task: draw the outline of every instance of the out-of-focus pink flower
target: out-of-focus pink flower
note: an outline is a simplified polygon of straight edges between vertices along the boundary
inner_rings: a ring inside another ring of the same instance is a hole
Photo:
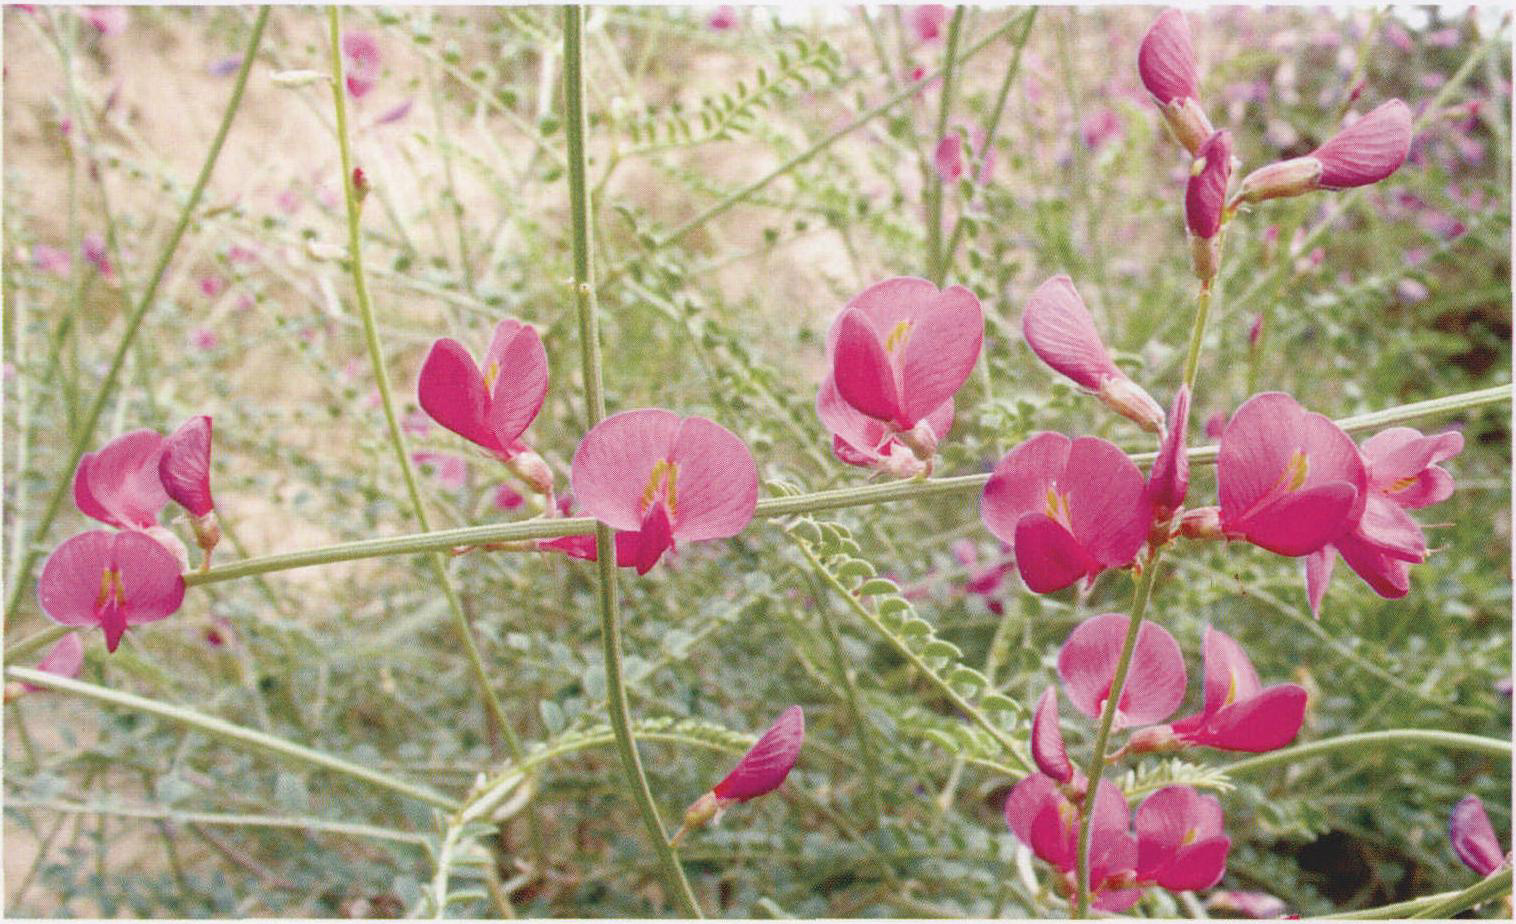
[[[1223,433],[1216,466],[1220,509],[1188,510],[1181,525],[1183,534],[1196,538],[1244,539],[1278,554],[1295,557],[1315,552],[1350,529],[1363,513],[1367,490],[1367,472],[1352,441],[1331,419],[1305,411],[1290,395],[1272,392],[1253,396],[1236,411]]]
[[[965,173],[962,138],[956,132],[951,132],[938,143],[934,153],[934,165],[938,175],[944,183],[952,184],[957,182]]]
[[[1400,280],[1396,285],[1395,293],[1398,300],[1406,304],[1415,304],[1425,300],[1430,294],[1428,288],[1418,280],[1408,278]]]
[[[402,120],[409,115],[414,103],[414,98],[408,98],[402,102],[385,111],[374,120],[375,125],[391,124]]]
[[[1427,33],[1424,40],[1430,47],[1445,48],[1455,47],[1460,41],[1460,30],[1456,27],[1450,27]]]
[[[506,511],[518,509],[524,504],[525,498],[509,484],[503,483],[497,487],[492,499],[493,506],[497,509]]]
[[[1105,569],[1130,566],[1146,536],[1152,517],[1142,473],[1121,450],[1105,440],[1086,436],[1073,440],[1059,433],[1040,433],[1027,440],[1000,460],[986,485],[981,500],[981,517],[990,531],[1012,547],[1021,578],[1035,593],[1050,593],[1084,579],[1088,584]]]
[[[1250,349],[1256,349],[1263,330],[1263,314],[1255,314],[1250,323],[1248,329],[1247,337]]]
[[[1145,800],[1136,812],[1137,853],[1136,877],[1139,882],[1152,882],[1171,891],[1198,891],[1214,887],[1224,873],[1231,840],[1223,833],[1223,815],[1219,802],[1213,797],[1200,795],[1188,786],[1169,786],[1158,790]]]
[[[1220,890],[1212,893],[1208,899],[1206,907],[1211,910],[1253,919],[1273,919],[1282,917],[1288,909],[1286,904],[1280,899],[1267,893],[1230,890]]]
[[[692,541],[726,538],[741,532],[752,518],[757,498],[757,471],[751,455],[739,436],[702,417],[683,418],[665,409],[644,409],[617,413],[597,424],[582,440],[573,457],[571,480],[575,496],[588,514],[623,533],[618,538],[618,565],[625,545],[626,564],[644,575],[677,540]]]
[[[1299,195],[1317,189],[1338,190],[1372,184],[1388,177],[1404,163],[1411,147],[1412,119],[1409,107],[1400,99],[1392,99],[1363,116],[1308,155],[1274,163],[1254,171],[1243,179],[1238,197],[1241,201],[1257,202],[1273,198]]]
[[[1355,526],[1306,559],[1307,595],[1314,615],[1319,616],[1320,606],[1338,555],[1378,594],[1389,599],[1403,597],[1409,591],[1409,565],[1424,562],[1427,554],[1426,540],[1418,524],[1405,512],[1445,501],[1454,491],[1453,477],[1438,464],[1459,454],[1463,447],[1463,436],[1455,431],[1425,437],[1414,428],[1394,427],[1375,435],[1361,446],[1361,457],[1367,473],[1366,503]]]
[[[418,378],[419,405],[437,423],[506,461],[528,449],[520,438],[540,410],[548,388],[548,359],[534,326],[508,318],[498,323],[481,370],[465,347],[449,337],[436,340],[426,358]]]
[[[1170,8],[1159,15],[1142,39],[1138,54],[1138,74],[1144,86],[1155,99],[1176,140],[1192,154],[1197,153],[1200,146],[1214,131],[1199,102],[1197,88],[1198,76],[1196,60],[1187,20],[1182,11]]]
[[[1118,114],[1112,108],[1102,107],[1084,116],[1081,122],[1080,130],[1082,142],[1088,150],[1097,151],[1107,143],[1118,139],[1124,134],[1124,125]]]
[[[219,344],[219,337],[215,331],[209,328],[200,327],[191,331],[189,339],[191,346],[202,351],[209,351],[215,349]]]
[[[1165,719],[1182,703],[1187,681],[1183,656],[1176,641],[1161,625],[1146,621],[1138,628],[1138,637],[1112,728],[1151,724]],[[1092,718],[1099,718],[1109,695],[1130,620],[1123,613],[1106,613],[1084,621],[1069,635],[1058,653],[1058,672],[1070,700],[1079,711]]]
[[[163,453],[164,439],[158,432],[143,428],[118,437],[97,451],[83,454],[76,471],[73,488],[76,505],[85,515],[118,528],[144,530],[157,525],[158,514],[170,499],[159,478],[159,464]]]
[[[1190,391],[1188,385],[1182,385],[1175,397],[1168,416],[1170,426],[1149,475],[1147,487],[1147,496],[1155,523],[1166,525],[1183,504],[1187,494],[1189,474],[1189,463],[1186,444],[1188,415],[1190,404]]]
[[[468,463],[463,457],[452,454],[422,450],[411,453],[412,462],[429,470],[444,490],[453,491],[461,490],[466,486],[468,477]]]
[[[207,72],[214,77],[227,77],[237,73],[241,67],[243,59],[242,55],[233,55],[214,60],[207,65]]]
[[[46,245],[38,244],[33,246],[33,265],[42,271],[56,276],[63,277],[68,275],[71,263],[71,259],[67,251]]]
[[[1161,432],[1164,427],[1164,412],[1157,402],[1115,365],[1099,336],[1089,312],[1068,275],[1057,275],[1042,283],[1032,294],[1023,313],[1022,328],[1024,339],[1036,355],[1052,368],[1098,396],[1111,409],[1133,421],[1148,432]]]
[[[940,38],[948,18],[946,5],[926,4],[910,8],[907,13],[907,19],[918,40],[922,42],[930,42]]]
[[[1438,210],[1429,210],[1422,213],[1417,223],[1426,231],[1448,240],[1456,239],[1467,231],[1466,224],[1449,213]]]
[[[221,648],[234,645],[236,641],[236,636],[231,623],[227,619],[218,616],[214,618],[211,625],[204,630],[203,638],[206,644],[214,648]]]
[[[1461,861],[1480,876],[1488,876],[1504,864],[1506,853],[1501,846],[1482,802],[1477,796],[1468,795],[1458,803],[1450,816],[1449,835],[1453,850]]]
[[[676,844],[685,833],[702,826],[730,806],[768,794],[781,786],[797,762],[804,740],[805,728],[803,710],[798,705],[789,707],[746,753],[730,773],[687,809],[681,826],[671,841]]]
[[[85,19],[100,35],[108,37],[122,34],[127,28],[129,21],[129,12],[124,6],[103,6],[101,7],[85,7],[80,13]]]
[[[108,257],[106,241],[103,235],[98,232],[88,232],[81,238],[81,252],[85,259],[92,264],[107,282],[113,282],[115,278],[115,270]]]
[[[708,27],[713,30],[720,31],[730,30],[736,26],[738,21],[736,10],[731,5],[722,5],[712,11],[707,21]]]
[[[968,377],[978,359],[983,337],[983,315],[978,299],[968,289],[956,285],[940,290],[927,280],[911,277],[896,277],[867,287],[846,304],[829,329],[827,346],[831,369],[818,394],[818,415],[850,448],[864,454],[880,455],[887,441],[855,426],[842,427],[839,415],[830,412],[829,390],[859,414],[883,426],[879,433],[905,445],[922,461],[930,460],[946,431],[937,425],[951,422],[953,395]]]
[[[178,560],[158,542],[145,534],[131,530],[116,532],[94,530],[71,537],[54,550],[44,565],[38,584],[38,598],[42,609],[53,621],[70,626],[98,626],[104,630],[108,652],[114,652],[127,627],[166,618],[181,606],[185,588]]]
[[[1398,23],[1390,22],[1384,27],[1383,35],[1386,40],[1405,53],[1411,53],[1414,49],[1414,43],[1410,35]]]
[[[37,670],[68,678],[76,678],[81,674],[83,659],[83,641],[79,634],[71,632],[58,641],[36,665]],[[22,682],[19,686],[23,692],[42,692],[45,688]]]
[[[432,431],[433,425],[429,416],[423,411],[418,410],[409,413],[403,418],[401,423],[402,429],[407,435],[419,437],[425,436]]]
[[[355,31],[344,34],[341,41],[346,71],[346,84],[349,94],[356,99],[364,96],[376,86],[381,69],[381,54],[377,40],[367,32]]]
[[[293,188],[287,188],[280,192],[276,199],[276,204],[281,211],[288,215],[292,215],[299,211],[302,203],[298,195]]]
[[[227,284],[225,278],[218,275],[205,275],[198,280],[199,289],[205,296],[213,298],[225,291]]]

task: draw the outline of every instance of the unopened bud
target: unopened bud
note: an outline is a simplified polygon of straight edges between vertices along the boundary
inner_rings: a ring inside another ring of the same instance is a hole
[[[202,571],[209,570],[212,552],[221,539],[221,532],[215,511],[212,511],[202,516],[192,516],[188,518],[198,546],[203,551]]]
[[[361,167],[355,167],[352,172],[351,180],[357,202],[361,205],[369,192],[369,183],[365,173]]]
[[[918,422],[912,429],[900,433],[898,438],[915,454],[918,459],[925,461],[932,459],[935,455],[938,443],[938,439],[930,424],[924,420]]]
[[[1324,165],[1316,158],[1307,156],[1277,162],[1255,170],[1243,179],[1238,195],[1238,201],[1253,203],[1275,198],[1298,196],[1319,189]]]
[[[1165,428],[1165,414],[1161,406],[1141,387],[1127,378],[1112,376],[1102,381],[1097,395],[1110,409],[1134,422],[1146,432],[1161,434]]]
[[[1125,754],[1132,755],[1165,753],[1183,749],[1187,745],[1173,731],[1171,727],[1166,725],[1143,727],[1131,735],[1124,749]]]
[[[1204,143],[1215,132],[1202,108],[1194,98],[1185,97],[1176,99],[1159,108],[1175,140],[1193,155],[1197,154]]]
[[[1204,507],[1184,511],[1180,518],[1178,533],[1182,537],[1190,539],[1202,539],[1221,540],[1227,538],[1222,528],[1219,507]]]
[[[551,496],[554,490],[554,473],[543,458],[536,451],[528,450],[517,454],[505,463],[508,468],[540,494]]]
[[[932,469],[932,461],[919,459],[915,453],[906,447],[897,442],[891,443],[889,454],[877,465],[881,470],[897,478],[906,479],[924,477],[930,474]]]
[[[670,839],[670,846],[677,846],[681,839],[689,832],[703,827],[717,817],[729,803],[719,798],[712,792],[707,792],[688,807],[679,828]]]

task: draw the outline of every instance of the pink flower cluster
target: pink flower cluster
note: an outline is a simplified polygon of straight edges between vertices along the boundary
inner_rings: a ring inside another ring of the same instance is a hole
[[[1078,833],[1084,808],[1090,803],[1089,880],[1094,907],[1116,913],[1133,906],[1145,888],[1157,886],[1175,891],[1200,890],[1214,886],[1223,875],[1230,846],[1219,801],[1183,786],[1164,787],[1145,799],[1133,817],[1117,784],[1101,779],[1092,800],[1087,799],[1091,781],[1068,759],[1059,722],[1057,687],[1049,685],[1036,706],[1029,742],[1038,771],[1015,785],[1004,807],[1009,828],[1039,857],[1059,870],[1068,894],[1075,890]],[[1205,703],[1200,713],[1159,727],[1183,700],[1187,681],[1183,657],[1175,639],[1159,625],[1144,622],[1140,629],[1114,726],[1117,730],[1140,726],[1121,753],[1143,753],[1197,746],[1254,752],[1278,749],[1293,740],[1303,720],[1306,692],[1295,684],[1263,688],[1250,662],[1234,639],[1208,627],[1205,640]],[[1109,695],[1129,621],[1124,614],[1108,613],[1083,622],[1068,638],[1059,653],[1057,669],[1067,696],[1079,712],[1098,721]]]

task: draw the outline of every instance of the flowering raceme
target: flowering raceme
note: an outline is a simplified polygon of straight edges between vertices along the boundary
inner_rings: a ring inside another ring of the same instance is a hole
[[[685,418],[663,409],[644,409],[621,412],[602,420],[583,438],[573,457],[571,478],[574,494],[588,514],[622,533],[617,542],[617,562],[645,574],[677,540],[693,541],[726,538],[740,533],[754,515],[757,499],[757,471],[752,456],[739,437],[702,416]]]
[[[871,465],[899,475],[927,474],[938,443],[951,427],[954,394],[972,372],[983,341],[983,315],[978,298],[960,285],[941,290],[928,281],[913,277],[894,277],[866,288],[846,304],[829,330],[827,348],[831,372],[822,383],[817,400],[818,415],[834,436],[834,448],[841,460],[857,465]],[[921,464],[913,464],[896,450],[897,445],[911,452]]]

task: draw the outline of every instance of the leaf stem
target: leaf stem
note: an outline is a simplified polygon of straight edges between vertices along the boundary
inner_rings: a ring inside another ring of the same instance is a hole
[[[1433,895],[1377,907],[1326,915],[1321,919],[1334,920],[1440,919],[1447,919],[1460,912],[1509,892],[1512,885],[1512,868],[1507,866],[1465,889]]]
[[[1430,745],[1452,750],[1462,750],[1510,760],[1513,746],[1509,740],[1430,729],[1392,729],[1343,735],[1239,760],[1225,767],[1226,773],[1231,776],[1291,765],[1303,760],[1341,750],[1357,750],[1369,746],[1411,744]]]

